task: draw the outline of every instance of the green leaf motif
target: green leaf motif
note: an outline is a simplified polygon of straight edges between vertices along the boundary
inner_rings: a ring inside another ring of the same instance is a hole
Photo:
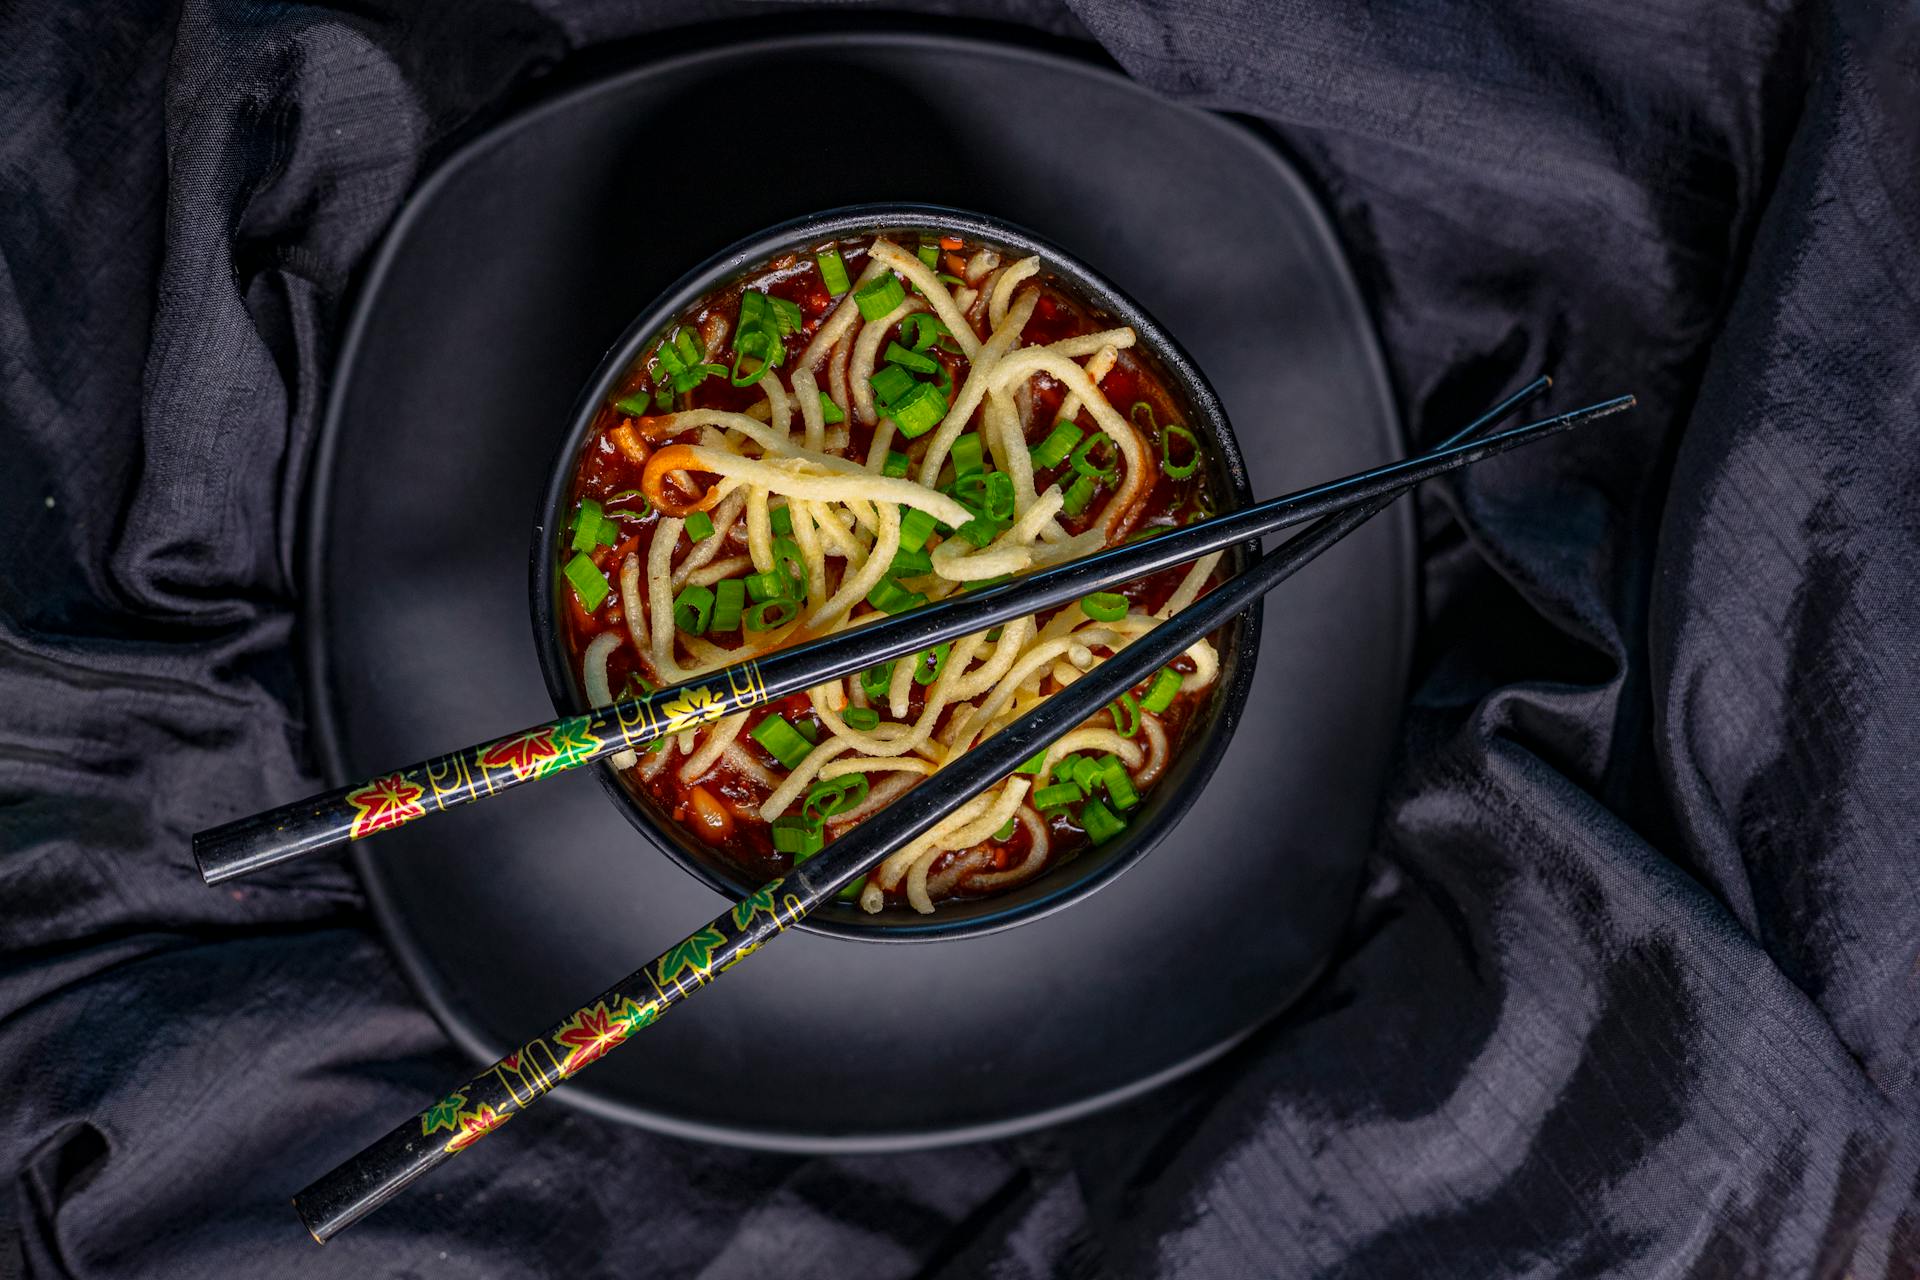
[[[590,717],[583,715],[561,721],[555,728],[552,740],[558,754],[546,771],[551,772],[576,765],[585,759],[600,746],[600,740],[588,730]]]
[[[747,929],[755,913],[763,912],[778,921],[777,910],[774,895],[782,882],[776,880],[767,884],[738,903],[732,910],[732,918],[738,929]]]
[[[455,1092],[428,1109],[421,1119],[423,1135],[429,1135],[439,1129],[458,1130],[458,1113],[468,1099],[463,1093]]]
[[[658,1018],[661,1011],[657,1002],[650,1001],[643,1006],[629,998],[625,1000],[617,1015],[625,1024],[628,1035],[652,1025]]]
[[[671,948],[662,958],[658,967],[659,979],[663,984],[672,981],[684,970],[691,969],[703,979],[711,976],[713,954],[715,949],[725,944],[728,938],[718,929],[709,925]]]

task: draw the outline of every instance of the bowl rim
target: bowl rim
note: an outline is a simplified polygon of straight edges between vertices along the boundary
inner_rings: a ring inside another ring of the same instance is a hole
[[[529,611],[543,679],[557,713],[570,716],[590,709],[565,650],[557,620],[558,560],[549,531],[560,528],[578,457],[607,395],[657,334],[690,306],[776,254],[815,243],[901,229],[939,230],[1034,255],[1076,295],[1137,332],[1139,348],[1152,357],[1218,452],[1220,477],[1239,506],[1254,501],[1244,459],[1219,398],[1193,358],[1138,302],[1081,260],[1026,227],[993,215],[935,203],[887,201],[844,206],[788,219],[742,237],[686,272],[638,312],[585,380],[552,454],[534,515],[529,558]],[[1125,837],[1106,850],[1087,852],[1004,894],[946,904],[929,917],[895,908],[871,915],[843,903],[827,903],[798,924],[814,934],[872,942],[948,941],[985,935],[1025,924],[1081,901],[1147,856],[1197,800],[1227,748],[1246,705],[1259,649],[1262,610],[1251,609],[1230,623],[1234,640],[1222,658],[1221,682],[1199,740],[1182,751]],[[648,842],[699,882],[736,902],[757,886],[727,877],[623,785],[608,760],[593,769],[600,787]],[[1229,553],[1238,569],[1260,549],[1256,541]]]

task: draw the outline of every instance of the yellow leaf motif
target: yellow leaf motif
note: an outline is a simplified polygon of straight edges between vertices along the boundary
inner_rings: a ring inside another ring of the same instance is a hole
[[[668,732],[679,732],[723,717],[726,713],[725,706],[719,696],[706,686],[699,686],[685,690],[659,708],[668,720]]]

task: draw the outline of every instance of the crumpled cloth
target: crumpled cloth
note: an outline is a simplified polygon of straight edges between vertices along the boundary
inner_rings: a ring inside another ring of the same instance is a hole
[[[761,3],[42,3],[0,7],[0,1009],[0,1276],[1885,1276],[1920,1266],[1914,1085],[1920,924],[1920,10],[1867,0],[1272,3],[1241,0],[1027,0],[922,6],[1092,36],[1131,74],[1171,96],[1268,120],[1316,183],[1354,260],[1415,442],[1432,441],[1541,366],[1584,393],[1638,392],[1636,415],[1434,485],[1421,497],[1424,617],[1400,753],[1363,896],[1335,965],[1298,1008],[1200,1075],[1072,1127],[988,1146],[893,1157],[805,1159],[697,1146],[547,1107],[320,1251],[299,1230],[285,1197],[467,1066],[405,987],[342,863],[323,859],[215,893],[193,872],[190,832],[316,788],[295,666],[294,513],[356,271],[414,182],[454,144],[569,77],[644,56],[662,28],[711,19],[807,21]]]

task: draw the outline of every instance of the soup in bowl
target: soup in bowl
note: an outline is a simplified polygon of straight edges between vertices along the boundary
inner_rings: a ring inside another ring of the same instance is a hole
[[[1195,521],[1251,500],[1240,456],[1217,401],[1194,365],[1142,310],[1089,269],[1022,230],[977,214],[925,206],[865,206],[786,224],[734,247],[690,275],[638,319],[593,377],[549,479],[533,553],[533,605],[545,673],[557,706],[569,714],[648,691]],[[611,758],[603,779],[630,818],[697,878],[738,897],[914,793],[914,786],[1193,601],[1236,567],[1215,556],[867,669]],[[862,937],[946,937],[1007,926],[1086,894],[1143,855],[1191,801],[1224,748],[1251,679],[1258,617],[1248,614],[1205,639],[848,887],[809,927]]]

